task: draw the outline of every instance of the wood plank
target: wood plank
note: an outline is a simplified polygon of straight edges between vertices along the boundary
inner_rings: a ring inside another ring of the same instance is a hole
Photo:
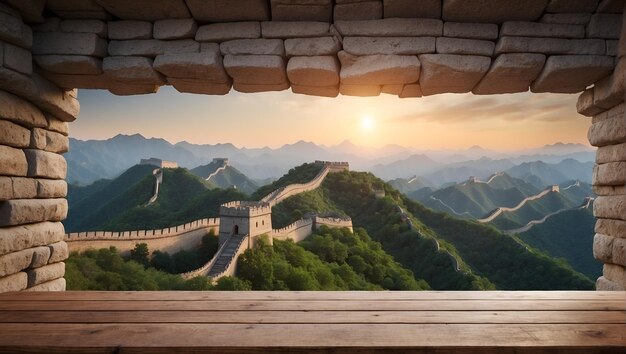
[[[568,301],[550,300],[526,300],[510,301],[494,300],[475,301],[453,300],[415,301],[410,300],[400,301],[372,301],[368,300],[358,301],[312,301],[290,300],[261,301],[247,300],[215,301],[92,301],[79,300],[71,301],[60,300],[55,301],[0,301],[0,310],[23,311],[123,311],[133,310],[138,311],[240,311],[248,310],[267,311],[381,311],[514,311],[621,311],[626,309],[626,300],[605,300],[601,301],[593,300]]]
[[[348,312],[326,311],[281,311],[277,312],[263,311],[94,311],[0,311],[0,322],[5,323],[215,323],[264,323],[268,324],[291,323],[331,324],[342,323],[389,323],[412,324],[443,323],[473,324],[524,323],[559,324],[563,323],[596,324],[626,324],[626,311],[358,311]]]

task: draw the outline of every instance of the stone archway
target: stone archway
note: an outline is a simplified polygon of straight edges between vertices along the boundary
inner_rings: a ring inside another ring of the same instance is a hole
[[[411,0],[318,0],[305,2],[289,0],[165,0],[157,2],[146,0],[4,0],[0,5],[0,290],[64,290],[64,261],[68,255],[62,222],[67,213],[66,161],[61,154],[68,150],[68,123],[78,118],[79,108],[76,89],[107,89],[118,95],[154,93],[161,85],[171,85],[181,92],[222,95],[230,91],[255,92],[291,89],[293,93],[333,97],[341,95],[374,96],[384,93],[409,98],[448,92],[456,93],[497,94],[528,91],[581,94],[577,104],[578,112],[593,119],[588,137],[591,144],[598,147],[594,176],[596,231],[593,253],[604,265],[604,275],[597,280],[597,289],[624,289],[626,285],[626,118],[624,110],[624,88],[626,37],[621,27],[624,0],[425,0],[418,3]]]
[[[239,233],[239,227],[238,225],[234,225],[233,228],[232,233],[230,234],[234,235],[238,235]]]

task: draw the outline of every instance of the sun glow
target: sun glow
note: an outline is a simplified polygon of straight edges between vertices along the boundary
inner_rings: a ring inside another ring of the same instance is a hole
[[[364,130],[369,131],[373,130],[374,126],[375,126],[375,122],[373,118],[369,116],[365,116],[361,118],[361,126]]]

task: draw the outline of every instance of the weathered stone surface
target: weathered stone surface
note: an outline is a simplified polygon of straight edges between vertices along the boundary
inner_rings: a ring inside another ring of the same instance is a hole
[[[475,56],[467,56],[443,54],[426,54],[418,56],[422,66],[422,71],[419,82],[424,96],[440,93],[463,93],[471,91],[482,78],[489,69],[491,61],[489,57]]]
[[[586,33],[587,37],[592,38],[619,39],[622,23],[622,14],[616,14],[594,13],[591,17],[586,29]]]
[[[432,18],[439,19],[441,16],[441,0],[424,0],[417,2],[413,0],[383,0],[383,12],[385,18]]]
[[[261,27],[260,22],[235,22],[231,23],[216,23],[198,27],[195,37],[195,40],[201,42],[220,42],[238,39],[252,39],[261,37]]]
[[[232,86],[231,82],[223,83],[215,83],[209,82],[205,80],[200,79],[174,78],[168,78],[168,81],[177,91],[185,93],[205,94],[206,95],[223,95],[227,94],[230,90]]]
[[[10,6],[18,11],[21,15],[25,22],[32,23],[39,23],[43,21],[43,13],[45,2],[44,0],[32,0],[28,1],[22,0],[5,0],[4,2]]]
[[[8,226],[47,221],[62,221],[66,217],[68,208],[66,199],[60,198],[55,199],[20,199],[4,201],[0,202],[0,226]]]
[[[0,40],[25,48],[30,48],[32,45],[32,31],[29,26],[25,25],[20,18],[0,11]]]
[[[613,145],[609,145],[601,147],[596,150],[596,163],[601,164],[605,163],[614,162],[626,161],[626,142],[621,144]]]
[[[78,115],[80,106],[79,103],[72,91],[66,91],[62,90],[51,82],[37,73],[33,73],[32,80],[37,89],[34,93],[29,93],[28,98],[32,100],[39,107],[58,118],[64,121],[69,122],[74,121]]]
[[[334,55],[341,50],[341,44],[336,37],[321,37],[317,38],[308,38],[286,39],[284,42],[285,51],[288,58],[294,56],[317,56]]]
[[[110,41],[108,49],[110,56],[141,56],[154,57],[161,54],[169,54],[180,53],[199,52],[200,48],[200,44],[193,40],[188,39],[184,40],[163,41],[159,40],[138,40],[116,41]]]
[[[32,27],[33,31],[38,32],[58,32],[60,31],[60,27],[61,19],[57,17],[47,17],[43,22],[38,24],[34,24]]]
[[[26,75],[32,75],[32,56],[30,51],[17,46],[6,43],[0,42],[0,65]]]
[[[25,272],[21,272],[0,278],[0,293],[6,292],[19,291],[24,290],[27,285],[27,276]]]
[[[622,116],[618,116],[593,123],[590,127],[588,133],[588,139],[591,145],[599,147],[609,145],[621,144],[626,142],[626,119]]]
[[[250,21],[262,21],[270,19],[270,15],[269,2],[265,0],[238,0],[236,3],[231,0],[186,0],[186,3],[191,13],[193,18],[200,22],[227,22]]]
[[[162,75],[153,69],[153,60],[143,57],[115,57],[106,57],[103,61],[103,72],[111,78],[118,81],[122,82],[126,81],[135,84],[142,84],[161,85],[165,84],[165,80]]]
[[[249,84],[234,82],[232,88],[239,92],[246,93],[270,92],[275,91],[283,91],[289,89],[290,86],[288,82],[281,83],[277,84]]]
[[[0,145],[5,145],[13,147],[21,148],[28,147],[30,139],[30,131],[23,127],[8,121],[4,120],[0,120]]]
[[[47,129],[53,131],[60,133],[66,136],[68,135],[68,123],[60,120],[52,116],[53,115],[46,114],[46,118],[48,122],[48,124]]]
[[[618,50],[619,41],[617,40],[606,40],[606,55],[613,56],[617,56],[619,55]]]
[[[55,11],[54,13],[58,16],[65,19],[78,19],[82,20],[87,19],[94,19],[106,21],[112,19],[112,15],[107,12],[103,10],[101,11]]]
[[[594,215],[598,218],[616,219],[621,220],[626,220],[626,195],[620,195],[616,196],[600,196],[595,199],[594,204]]]
[[[600,108],[609,109],[623,102],[624,101],[625,89],[626,63],[626,58],[619,60],[619,61],[612,74],[602,79],[594,84],[594,105]]]
[[[270,55],[285,56],[285,52],[283,40],[279,39],[241,39],[239,40],[235,40],[224,42],[220,44],[220,49],[223,55]]]
[[[330,24],[323,22],[299,22],[277,21],[266,21],[261,23],[261,34],[263,38],[290,38],[311,37],[330,36]]]
[[[626,238],[616,238],[613,240],[612,255],[612,260],[610,263],[618,264],[619,265],[626,266]]]
[[[28,287],[32,287],[36,285],[44,283],[55,279],[62,278],[65,273],[65,263],[61,262],[33,269],[27,270],[28,280]]]
[[[562,24],[579,25],[586,25],[589,21],[591,17],[591,13],[557,13],[559,14],[545,13],[541,18],[539,22],[546,23]]]
[[[63,156],[55,153],[31,149],[26,149],[24,152],[28,161],[28,177],[40,177],[56,179],[64,179],[66,176],[67,168],[67,164]]]
[[[581,93],[577,101],[577,112],[582,115],[587,116],[591,116],[599,114],[605,111],[605,109],[598,107],[594,105],[594,88],[590,88]]]
[[[270,0],[271,6],[272,19],[276,21],[315,21],[332,22],[333,12],[333,1],[331,0],[276,0]]]
[[[1,145],[0,146],[0,175],[9,176],[26,176],[28,170],[28,166],[25,155],[23,150]]]
[[[45,117],[39,108],[38,108],[29,102],[10,93],[0,90],[0,118],[12,121],[24,126],[31,127],[45,127],[47,124]]]
[[[16,252],[10,253],[0,256],[0,277],[5,277],[5,276],[17,273],[29,267],[32,261],[33,255],[33,249],[26,249]]]
[[[399,96],[401,98],[405,98],[422,97],[423,93],[419,84],[408,84],[403,87],[402,91]]]
[[[50,72],[63,74],[96,75],[102,73],[102,61],[101,59],[89,56],[75,55],[38,55],[34,57],[35,62],[43,69]]]
[[[626,287],[615,282],[611,281],[607,279],[603,276],[602,276],[597,279],[596,284],[596,290],[599,291],[622,291],[626,290]]]
[[[495,46],[494,42],[481,40],[467,39],[454,38],[442,37],[438,37],[436,41],[436,52],[440,54],[462,54],[471,55],[492,56],[494,51]]]
[[[285,62],[281,56],[269,55],[226,55],[224,59],[224,66],[229,76],[233,78],[234,83],[253,85],[283,85],[287,82]]]
[[[531,84],[531,92],[575,93],[582,92],[588,86],[611,73],[613,66],[613,58],[605,56],[577,55],[570,55],[566,56],[551,56],[547,59],[543,70],[537,79]]]
[[[403,55],[416,54],[434,53],[436,49],[436,44],[435,37],[344,37],[343,46],[344,51],[353,55],[362,55],[389,54]]]
[[[382,20],[346,21],[335,21],[334,26],[342,36],[358,36],[381,37],[424,36],[441,36],[443,32],[443,21],[435,19],[386,19]]]
[[[53,292],[61,292],[66,290],[66,281],[63,277],[52,281],[46,282],[24,290],[24,291]]]
[[[50,248],[46,246],[40,246],[42,247],[33,248],[33,256],[32,261],[30,265],[30,268],[35,268],[42,267],[48,264],[48,261],[50,257]]]
[[[47,78],[56,85],[61,88],[68,89],[72,88],[83,89],[108,89],[111,85],[116,83],[103,74],[94,75],[59,74],[50,72],[44,72]]]
[[[617,118],[621,118],[626,112],[626,103],[622,103],[613,107],[610,109],[598,114],[593,116],[592,118],[592,122],[593,124],[609,119]]]
[[[612,237],[621,238],[626,238],[626,221],[621,220],[603,219],[597,219],[595,226],[595,232],[600,234],[607,235]]]
[[[147,21],[110,21],[108,24],[108,38],[112,40],[124,40],[147,39],[151,39],[153,27],[152,23]]]
[[[108,31],[106,22],[98,20],[65,20],[60,23],[60,28],[62,32],[85,33],[93,33],[97,35],[102,38],[107,38]]]
[[[56,153],[64,153],[68,151],[69,147],[69,139],[65,135],[58,133],[39,128],[34,128],[31,135],[30,140],[30,147],[36,149],[43,150]]]
[[[619,283],[622,287],[626,287],[626,268],[623,266],[615,264],[604,264],[603,269],[603,276],[607,279],[614,282]]]
[[[396,84],[392,85],[382,85],[381,88],[381,93],[396,95],[396,96],[401,94],[403,89],[405,85],[401,84]]]
[[[169,19],[159,20],[154,23],[153,31],[153,35],[155,39],[167,40],[176,39],[194,38],[196,32],[198,27],[194,19],[188,18],[190,19]]]
[[[444,22],[443,33],[444,37],[449,37],[474,39],[494,40],[498,38],[498,26],[494,24],[475,23]]]
[[[475,94],[498,94],[507,93],[526,92],[531,84],[537,77],[541,71],[546,59],[544,55],[540,54],[528,54],[515,53],[511,54],[500,54],[494,61],[489,71],[472,91]]]
[[[64,241],[60,241],[49,245],[50,251],[51,253],[49,261],[50,264],[66,260],[69,256],[69,249],[67,243]]]
[[[596,10],[596,12],[603,13],[622,13],[622,12],[624,8],[624,1],[622,0],[600,0],[600,1]]]
[[[604,40],[594,39],[569,39],[547,38],[519,37],[501,37],[497,43],[495,52],[496,54],[507,53],[538,53],[550,55],[566,54],[571,55],[604,55],[606,51]]]
[[[444,0],[442,14],[444,21],[473,22],[500,23],[507,21],[536,21],[542,14],[547,4],[547,0],[528,0],[524,1],[510,0]]]
[[[599,185],[618,186],[626,184],[626,161],[624,162],[612,162],[601,164],[597,164],[594,166],[593,177],[593,185]]]
[[[184,0],[161,0],[157,2],[150,0],[135,0],[131,1],[123,0],[97,0],[95,1],[110,13],[121,19],[128,20],[140,20],[153,21],[165,18],[186,18],[191,17]]]
[[[380,55],[354,56],[341,50],[338,54],[341,65],[341,69],[340,73],[341,83],[347,85],[356,85],[373,86],[389,84],[403,84],[416,82],[420,76],[420,61],[414,56],[390,55]]]
[[[339,87],[337,86],[324,87],[314,86],[309,86],[293,85],[292,83],[291,88],[293,93],[298,94],[303,94],[313,96],[328,97],[333,98],[338,96],[339,92]]]
[[[67,182],[62,180],[37,179],[37,198],[64,198],[67,194]]]
[[[381,85],[352,85],[341,83],[339,89],[340,93],[345,96],[351,96],[366,97],[379,96],[381,92]]]
[[[589,12],[594,12],[598,4],[598,0],[550,0],[546,8],[546,12],[559,13]]]
[[[574,38],[585,38],[585,30],[584,26],[580,25],[552,24],[518,21],[510,21],[502,24],[500,31],[500,36],[536,37]]]
[[[107,55],[107,41],[92,33],[86,33],[36,32],[34,38],[32,53],[35,55],[55,54],[64,55],[83,55],[99,57],[103,57]]]
[[[596,233],[594,237],[593,250],[593,254],[595,259],[599,261],[607,263],[612,261],[612,253],[613,241],[615,238],[602,234]]]
[[[0,176],[0,200],[20,199],[31,198],[35,198],[37,195],[37,185],[36,180],[30,178],[16,177],[10,177]]]
[[[287,74],[289,81],[293,84],[301,86],[335,86],[339,84],[339,78],[340,66],[338,60],[333,56],[325,56],[321,57],[292,57],[289,61],[287,67]]]
[[[383,19],[383,8],[382,1],[366,1],[364,2],[359,2],[340,4],[335,4],[333,11],[333,17],[335,21],[342,20],[368,20]]]
[[[224,70],[222,57],[220,53],[219,45],[212,43],[203,44],[203,51],[199,53],[166,54],[157,56],[153,65],[154,69],[171,78],[180,78],[201,79],[208,83],[229,83],[230,79]]]
[[[593,193],[600,196],[625,195],[626,195],[626,186],[607,186],[593,185],[592,188]]]
[[[158,92],[160,85],[154,84],[141,84],[125,83],[115,82],[108,87],[109,92],[115,95],[122,96],[137,95],[150,94]]]

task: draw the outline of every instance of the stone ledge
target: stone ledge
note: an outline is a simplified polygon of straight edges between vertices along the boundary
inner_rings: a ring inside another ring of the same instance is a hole
[[[50,250],[50,257],[48,261],[49,263],[53,263],[60,262],[66,260],[69,256],[69,249],[67,243],[64,241],[59,241],[48,246]]]
[[[44,291],[48,292],[53,291],[65,291],[66,289],[66,281],[64,278],[60,278],[55,280],[47,282],[34,286],[35,287],[25,289],[25,291]]]
[[[579,55],[554,55],[547,58],[543,70],[537,79],[531,85],[531,92],[573,93],[582,92],[590,85],[596,82],[600,79],[610,74],[614,66],[614,62],[611,57],[603,56]]]
[[[61,221],[66,218],[68,209],[67,200],[63,198],[58,198],[54,199],[20,199],[4,201],[0,201],[0,226],[11,226],[48,221]]]
[[[61,155],[55,153],[32,149],[26,149],[24,151],[28,164],[28,177],[40,177],[54,179],[65,179],[67,172],[67,164],[65,158]]]
[[[26,176],[28,172],[28,164],[23,150],[1,145],[0,146],[0,175],[9,176]]]
[[[37,285],[57,279],[62,278],[65,273],[65,263],[60,262],[48,265],[47,265],[32,269],[27,270],[28,282],[28,287],[31,288],[36,285]]]
[[[422,72],[419,79],[419,84],[424,95],[431,95],[441,93],[463,93],[470,92],[480,81],[488,71],[492,60],[488,57],[480,56],[452,55],[448,54],[426,54],[418,56],[422,65]]]
[[[597,218],[602,218],[622,220],[626,220],[626,195],[620,195],[616,196],[600,196],[595,199],[594,204],[594,216]]]
[[[486,94],[496,94],[509,93],[526,92],[531,84],[537,77],[540,73],[544,65],[546,59],[545,55],[529,53],[524,54],[520,53],[512,53],[508,54],[501,54],[494,60],[489,71],[472,91],[475,94],[481,95]]]
[[[341,65],[340,77],[342,85],[361,85],[372,86],[390,84],[403,84],[416,82],[420,77],[420,62],[416,56],[400,55],[379,55],[353,56],[341,50],[338,54]]]
[[[292,57],[287,64],[287,75],[289,80],[292,85],[305,86],[309,86],[336,87],[339,83],[339,78],[340,66],[338,60],[333,56],[325,56],[321,57]]]
[[[0,277],[0,293],[6,292],[19,291],[26,289],[28,280],[27,274],[24,272],[21,272],[4,277]]]

